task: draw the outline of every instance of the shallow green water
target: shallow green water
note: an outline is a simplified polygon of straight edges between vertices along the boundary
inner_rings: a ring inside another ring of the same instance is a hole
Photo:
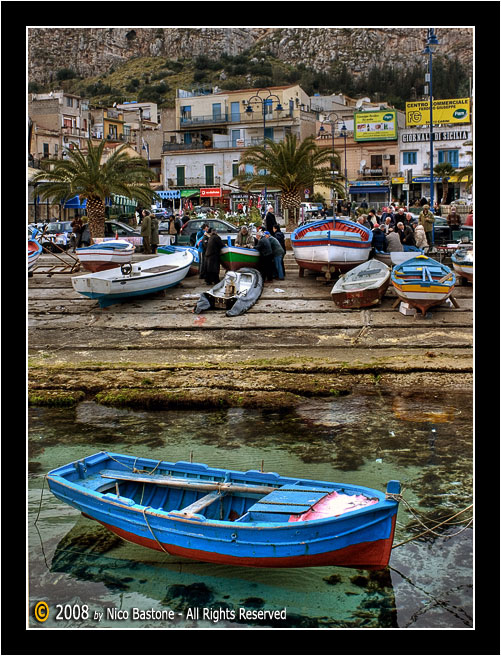
[[[172,557],[125,542],[56,499],[43,484],[45,473],[56,467],[103,450],[174,461],[188,459],[231,469],[259,469],[264,459],[264,470],[307,478],[359,484],[384,490],[389,479],[401,480],[404,499],[418,511],[426,527],[472,504],[472,401],[467,394],[382,394],[373,390],[361,390],[355,394],[327,401],[311,401],[292,413],[236,409],[208,412],[192,411],[140,412],[108,408],[89,402],[72,409],[29,408],[29,453],[28,508],[30,627],[201,627],[359,628],[463,628],[472,627],[472,529],[456,524],[394,548],[388,570],[373,573],[345,568],[258,569],[221,566]],[[424,531],[404,506],[400,504],[394,546]],[[34,617],[33,607],[41,600],[49,605],[49,618],[41,624]],[[246,611],[279,611],[283,617],[261,619]],[[141,611],[164,611],[162,618],[141,615]]]

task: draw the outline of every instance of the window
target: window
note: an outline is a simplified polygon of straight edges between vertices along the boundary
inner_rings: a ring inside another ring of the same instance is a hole
[[[238,102],[231,102],[231,121],[240,121],[240,103]]]
[[[417,165],[417,151],[409,151],[407,152],[403,152],[403,159],[402,164],[405,165]]]
[[[213,103],[212,106],[213,119],[220,119],[221,117],[221,103]]]
[[[459,150],[439,150],[438,153],[438,163],[450,163],[454,168],[458,168],[459,160]]]
[[[73,98],[69,97],[66,97],[66,106],[69,107],[73,107]]]
[[[238,141],[241,137],[241,133],[240,129],[236,129],[238,130],[231,130],[232,143],[232,147],[236,147],[237,143],[237,139]]]
[[[190,120],[191,120],[191,106],[182,106],[181,109],[181,121]]]
[[[177,167],[176,168],[176,185],[179,186],[185,186],[185,167],[183,166],[179,166]]]
[[[239,165],[238,161],[234,161],[232,164],[232,177],[235,178],[239,173]]]
[[[214,165],[205,165],[205,184],[208,185],[214,185]]]
[[[371,155],[371,169],[382,169],[382,155]]]
[[[47,143],[43,143],[43,157],[48,157],[49,155],[49,144]]]

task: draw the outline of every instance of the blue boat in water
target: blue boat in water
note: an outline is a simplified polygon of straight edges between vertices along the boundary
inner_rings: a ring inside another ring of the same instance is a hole
[[[386,493],[361,486],[281,476],[275,473],[252,470],[244,472],[212,467],[205,464],[181,461],[176,463],[107,452],[101,452],[52,470],[47,476],[49,488],[57,498],[97,521],[125,540],[156,550],[201,561],[240,566],[269,567],[340,566],[367,569],[382,569],[388,565],[392,547],[400,490],[399,481],[389,481]]]

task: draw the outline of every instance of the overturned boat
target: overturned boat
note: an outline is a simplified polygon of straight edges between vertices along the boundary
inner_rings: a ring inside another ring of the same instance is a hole
[[[226,310],[226,316],[237,316],[244,313],[255,304],[261,294],[263,286],[263,279],[260,272],[256,269],[250,268],[242,268],[237,271],[230,271],[226,273],[224,278],[211,289],[201,294],[196,306],[194,310],[197,314],[206,310],[217,309],[222,309]]]
[[[379,570],[387,566],[390,558],[400,497],[400,483],[394,480],[388,483],[386,493],[359,485],[286,477],[273,472],[237,471],[190,462],[169,462],[107,452],[101,452],[54,469],[47,474],[48,487],[56,497],[107,528],[123,539],[151,549],[204,562],[253,567],[276,567],[338,566]]]

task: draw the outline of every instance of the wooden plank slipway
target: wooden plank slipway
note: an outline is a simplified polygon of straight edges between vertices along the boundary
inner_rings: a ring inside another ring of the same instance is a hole
[[[289,251],[286,256],[286,280],[265,283],[261,298],[246,314],[236,317],[226,317],[224,312],[215,310],[196,315],[193,311],[199,296],[208,286],[196,276],[187,277],[177,286],[150,297],[129,301],[101,309],[96,301],[86,299],[72,289],[71,274],[50,275],[36,272],[28,280],[28,331],[30,364],[41,365],[30,372],[30,379],[38,387],[44,379],[43,366],[69,364],[73,365],[98,363],[104,369],[106,364],[148,367],[160,364],[211,363],[218,366],[259,361],[278,364],[293,359],[336,367],[346,374],[351,364],[383,364],[391,370],[392,362],[399,362],[398,371],[418,367],[432,371],[449,370],[471,373],[473,349],[473,285],[459,283],[454,290],[454,302],[434,308],[424,317],[399,313],[397,297],[390,285],[380,305],[360,310],[341,310],[334,305],[330,295],[333,282],[320,279],[311,271],[300,277],[293,255]],[[50,255],[42,255],[45,265],[50,264]],[[133,262],[149,257],[135,254]]]

